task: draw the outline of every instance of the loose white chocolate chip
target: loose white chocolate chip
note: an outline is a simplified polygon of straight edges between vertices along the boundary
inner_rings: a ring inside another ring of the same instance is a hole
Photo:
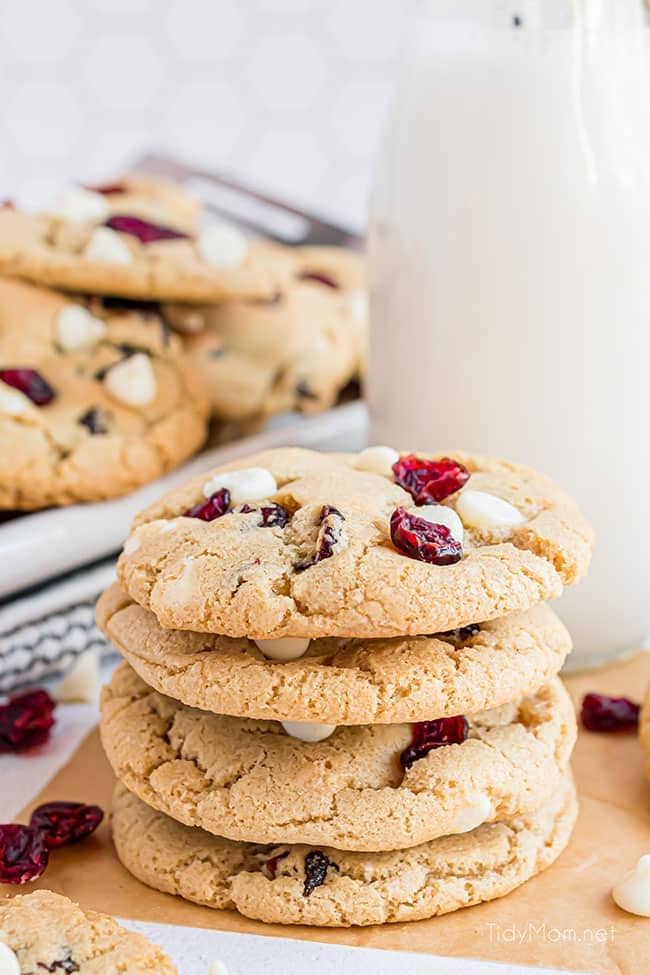
[[[371,446],[360,452],[355,462],[356,469],[388,476],[392,474],[392,465],[398,461],[400,456],[398,452],[392,448],[387,446]]]
[[[78,702],[91,703],[96,699],[99,687],[99,658],[97,649],[91,648],[80,655],[72,669],[59,684],[54,694],[59,702]]]
[[[151,403],[156,395],[156,382],[150,357],[143,353],[137,353],[123,360],[110,368],[105,377],[105,384],[108,391],[115,399],[129,406],[136,407],[143,407]]]
[[[110,213],[110,208],[108,202],[103,194],[79,187],[69,187],[55,202],[49,212],[59,217],[70,220],[81,221],[101,222],[107,219]]]
[[[285,722],[284,720],[281,724],[287,734],[304,742],[311,743],[316,743],[326,739],[335,731],[337,726],[322,723],[300,722]]]
[[[12,416],[19,416],[23,415],[30,409],[31,403],[28,397],[21,393],[21,392],[10,387],[5,383],[0,381],[0,412]]]
[[[0,941],[0,975],[21,975],[21,969],[16,955],[10,947]]]
[[[225,965],[219,960],[215,960],[211,963],[208,975],[230,975]]]
[[[133,254],[117,232],[107,227],[97,227],[93,231],[89,240],[83,252],[84,256],[90,260],[125,265],[133,262]]]
[[[310,640],[305,638],[279,638],[281,639],[261,640],[254,641],[262,653],[269,659],[279,661],[289,661],[298,659],[305,654],[310,644]]]
[[[266,499],[277,492],[277,483],[272,473],[264,468],[255,467],[217,474],[203,485],[203,494],[207,498],[223,488],[227,488],[230,493],[231,504],[238,504],[246,501]]]
[[[239,229],[229,224],[215,224],[205,229],[199,237],[197,243],[198,251],[205,262],[215,267],[228,268],[239,266],[245,261],[248,253],[248,245],[245,237]]]
[[[456,503],[456,510],[466,527],[481,529],[510,529],[524,523],[525,519],[518,509],[508,502],[491,494],[475,490],[464,489],[460,494]]]
[[[92,315],[87,309],[80,305],[71,304],[64,307],[60,312],[56,321],[56,336],[58,344],[62,349],[68,351],[80,348],[93,346],[105,334],[105,326],[102,320]]]
[[[612,889],[612,896],[616,904],[622,909],[637,916],[650,917],[650,854],[646,854],[640,858],[635,868],[624,876]]]
[[[423,505],[410,508],[409,512],[414,515],[422,518],[432,523],[442,525],[448,528],[453,538],[461,544],[463,543],[464,535],[464,531],[463,524],[457,513],[451,508],[447,506],[439,504],[432,504],[430,505]]]
[[[476,801],[462,810],[458,815],[450,831],[451,834],[463,833],[471,831],[487,821],[492,813],[492,806],[489,799],[485,794],[477,797]]]

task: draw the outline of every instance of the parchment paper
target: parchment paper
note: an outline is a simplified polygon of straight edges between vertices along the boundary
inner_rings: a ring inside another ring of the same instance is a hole
[[[261,925],[229,912],[216,912],[149,889],[134,879],[119,865],[112,848],[108,824],[83,843],[57,851],[40,882],[20,888],[20,893],[43,886],[63,893],[90,908],[134,919],[354,945],[567,968],[607,975],[648,975],[650,971],[650,920],[626,915],[610,899],[611,884],[636,863],[638,856],[650,852],[650,788],[644,779],[642,754],[636,737],[580,733],[573,763],[581,799],[579,823],[569,848],[549,870],[501,900],[428,921],[360,929],[336,930]],[[65,766],[18,819],[26,822],[32,806],[53,799],[82,800],[108,807],[114,782],[94,731]],[[588,689],[640,698],[650,678],[650,654],[644,653],[617,665],[566,680],[576,702]],[[0,886],[1,896],[14,895],[19,888]]]

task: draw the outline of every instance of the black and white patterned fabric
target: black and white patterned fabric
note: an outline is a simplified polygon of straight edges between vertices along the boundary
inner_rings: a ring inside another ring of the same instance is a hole
[[[89,568],[85,568],[34,590],[16,600],[0,605],[0,695],[6,695],[22,688],[37,684],[49,678],[65,674],[85,651],[96,648],[101,656],[115,653],[97,628],[94,621],[94,606],[99,593],[114,579],[114,563],[112,559]]]

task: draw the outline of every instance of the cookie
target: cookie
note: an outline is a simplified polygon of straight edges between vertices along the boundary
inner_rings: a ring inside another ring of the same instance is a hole
[[[201,446],[207,434],[208,403],[199,378],[182,351],[178,337],[171,334],[156,310],[104,299],[87,300],[0,277],[0,508],[32,509],[109,498],[131,491],[181,463]]]
[[[154,617],[113,585],[101,596],[97,606],[97,624],[144,681],[158,691],[188,705],[219,714],[279,721],[319,721],[337,725],[409,722],[486,710],[532,693],[558,673],[572,645],[565,627],[545,603],[524,613],[436,636],[366,640],[326,638],[313,640],[298,659],[271,659],[248,639],[163,629]]]
[[[158,181],[126,178],[114,187],[102,187],[98,191],[73,188],[44,212],[34,214],[8,206],[0,207],[0,273],[20,277],[44,285],[79,292],[153,300],[211,302],[239,296],[271,297],[286,273],[286,259],[248,242],[237,228],[219,223],[195,230],[196,205],[185,192]]]
[[[270,923],[344,927],[424,919],[502,897],[553,863],[567,845],[577,816],[577,801],[571,777],[567,775],[549,800],[537,811],[495,824],[485,824],[466,834],[442,838],[411,849],[385,853],[353,853],[305,846],[263,847],[220,839],[196,828],[184,826],[147,806],[119,784],[113,799],[113,835],[118,857],[127,870],[148,886],[215,909],[233,909],[250,918]]]
[[[80,975],[117,975],[143,973],[150,975],[177,975],[177,969],[159,947],[151,944],[143,935],[125,929],[109,916],[84,910],[66,897],[47,890],[38,890],[30,894],[15,896],[0,903],[0,944],[7,944],[17,956],[21,973],[28,975],[44,970],[48,972],[74,972]]]
[[[142,606],[154,612],[162,626],[258,639],[340,636],[372,638],[434,633],[523,611],[562,592],[563,585],[575,582],[586,572],[592,548],[592,530],[571,499],[549,479],[529,469],[502,461],[456,453],[453,460],[415,461],[382,447],[384,453],[328,454],[285,447],[246,458],[194,478],[146,509],[136,520],[118,563],[118,577],[125,591]],[[417,463],[431,471],[431,480],[419,487],[411,466]],[[414,504],[435,494],[443,496],[441,505]]]
[[[292,262],[292,272],[285,286],[269,299],[232,301],[200,309],[174,306],[165,312],[184,331],[201,331],[186,336],[187,351],[204,377],[211,396],[213,413],[217,418],[238,421],[294,410],[315,413],[331,407],[344,387],[359,377],[364,359],[367,335],[367,301],[364,260],[359,254],[341,248],[314,247],[285,250]]]
[[[348,850],[391,850],[414,845],[537,808],[555,787],[567,766],[577,733],[572,704],[561,682],[555,679],[534,695],[490,711],[448,719],[448,728],[433,720],[424,723],[340,727],[256,721],[206,713],[181,704],[150,689],[127,664],[122,664],[102,694],[101,736],[104,749],[118,779],[143,800],[178,821],[237,841],[322,844]]]
[[[646,774],[649,781],[650,779],[650,684],[647,689],[644,702],[642,706],[639,718],[639,739],[645,756],[646,770]]]

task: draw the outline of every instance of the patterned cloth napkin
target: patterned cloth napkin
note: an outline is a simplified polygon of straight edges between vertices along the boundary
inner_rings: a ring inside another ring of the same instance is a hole
[[[19,598],[0,606],[0,695],[5,695],[25,686],[41,682],[46,678],[63,675],[71,668],[80,654],[92,648],[97,648],[102,656],[114,652],[94,624],[94,606],[98,596],[115,578],[114,559],[112,558],[38,587]]]

